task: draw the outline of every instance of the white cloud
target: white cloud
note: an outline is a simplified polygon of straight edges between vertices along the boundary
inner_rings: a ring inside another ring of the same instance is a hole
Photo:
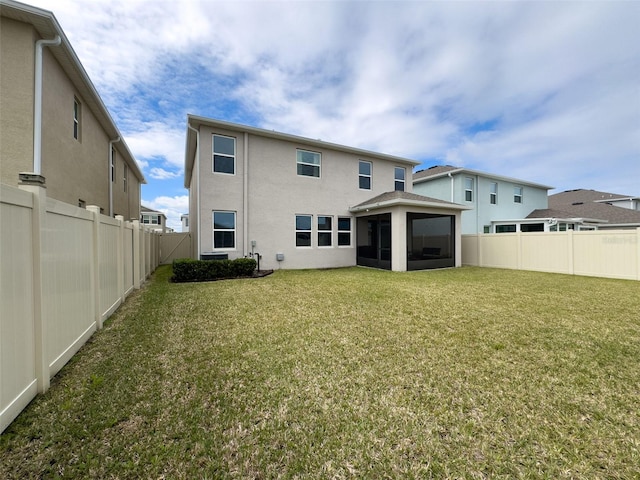
[[[166,196],[160,196],[149,200],[144,198],[141,203],[150,208],[162,212],[167,216],[167,226],[178,232],[181,231],[180,215],[183,214],[188,213],[188,196],[186,195],[172,197]]]
[[[638,104],[640,43],[637,31],[640,2],[295,2],[246,2],[105,0],[86,2],[77,0],[33,1],[54,11],[92,79],[110,107],[132,151],[154,179],[183,168],[186,113],[250,122],[258,126],[434,162],[447,162],[566,188],[595,188],[640,195],[640,111]]]
[[[184,155],[185,133],[186,127],[182,128],[184,125],[170,125],[158,121],[154,122],[142,123],[131,127],[135,129],[123,132],[126,138],[126,141],[135,157],[143,160],[148,163],[153,159],[160,159],[167,164],[173,167],[181,169],[184,167]]]
[[[181,172],[174,172],[168,171],[162,168],[154,167],[150,169],[149,176],[154,179],[159,180],[164,180],[176,178],[181,177]]]

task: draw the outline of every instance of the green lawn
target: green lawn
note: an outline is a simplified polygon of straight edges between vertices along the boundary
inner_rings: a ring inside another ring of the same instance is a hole
[[[477,268],[401,273],[356,268],[320,271],[279,271],[265,278],[196,284],[169,284],[170,269],[162,266],[145,289],[133,295],[52,382],[50,392],[37,398],[0,438],[0,478],[511,478],[640,478],[640,282]]]

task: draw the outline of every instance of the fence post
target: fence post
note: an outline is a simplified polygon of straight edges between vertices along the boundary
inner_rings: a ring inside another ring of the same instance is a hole
[[[574,247],[574,234],[573,236],[574,231],[570,229],[567,229],[567,248],[568,266],[569,274],[574,275],[575,268]]]
[[[35,373],[37,381],[37,389],[40,394],[46,392],[50,386],[50,372],[47,355],[47,328],[43,302],[43,274],[42,270],[43,260],[43,246],[44,242],[42,236],[46,226],[47,197],[44,176],[28,173],[19,173],[20,180],[19,188],[31,193],[33,197],[32,226],[32,235],[33,247],[32,251],[33,265],[33,305],[35,348]]]
[[[639,226],[636,230],[636,256],[637,260],[636,275],[636,279],[640,281],[640,228]]]
[[[125,262],[124,253],[124,217],[121,215],[116,215],[115,217],[118,222],[118,226],[117,249],[117,288],[121,303],[124,303],[125,298],[124,275],[124,260]]]
[[[99,232],[100,222],[100,207],[95,205],[87,205],[86,210],[92,213],[92,242],[93,252],[91,265],[93,286],[92,286],[94,306],[94,316],[97,330],[102,329],[101,295],[100,266],[100,236]]]
[[[134,289],[140,289],[140,267],[141,255],[140,228],[140,224],[139,220],[132,220],[133,228],[133,277]]]
[[[517,264],[516,266],[517,270],[522,270],[522,233],[519,228],[519,225],[518,228],[516,235],[517,242],[516,249],[516,260]]]

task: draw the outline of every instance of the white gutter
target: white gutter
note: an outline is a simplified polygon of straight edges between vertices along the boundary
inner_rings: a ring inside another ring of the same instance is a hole
[[[196,238],[196,251],[197,259],[200,259],[200,239],[201,235],[200,214],[200,194],[201,196],[200,187],[199,162],[199,155],[200,139],[199,130],[195,129],[187,122],[188,129],[194,131],[196,135],[196,144],[194,164],[192,168],[192,176],[195,169],[196,177],[196,194],[195,223],[197,231]]]
[[[33,173],[41,176],[42,150],[42,98],[43,68],[42,64],[43,60],[43,55],[42,51],[45,46],[56,46],[61,44],[61,37],[58,35],[53,39],[48,40],[44,39],[37,40],[35,46],[36,51],[35,58],[35,74],[34,97],[34,126],[33,145],[34,149],[33,168]]]
[[[451,181],[450,184],[450,199],[451,203],[454,203],[454,179],[452,174],[450,173],[452,172],[448,172],[447,174]]]
[[[115,180],[115,175],[112,179],[112,164],[115,170],[115,165],[113,165],[114,160],[113,157],[113,145],[121,140],[121,137],[117,137],[116,139],[109,142],[108,168],[109,202],[109,214],[112,218],[114,216],[113,207],[113,184]]]
[[[248,194],[249,196],[248,187],[248,147],[249,149],[248,140],[248,132],[244,131],[243,168],[243,235],[244,233],[243,243],[244,255],[248,255],[249,251],[249,243],[248,220]]]

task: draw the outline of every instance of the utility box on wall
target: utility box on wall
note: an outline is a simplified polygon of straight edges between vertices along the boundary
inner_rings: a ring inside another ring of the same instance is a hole
[[[284,253],[276,253],[276,259],[279,263],[280,262],[284,260]]]

